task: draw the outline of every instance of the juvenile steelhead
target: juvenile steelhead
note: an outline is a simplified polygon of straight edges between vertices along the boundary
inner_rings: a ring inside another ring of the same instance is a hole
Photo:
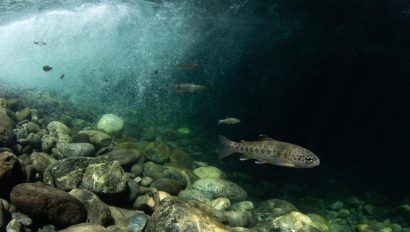
[[[321,160],[312,152],[300,146],[275,140],[266,136],[261,136],[261,141],[245,141],[237,142],[231,141],[223,136],[219,136],[219,141],[224,147],[219,154],[220,159],[224,158],[233,153],[242,153],[240,160],[256,159],[255,164],[267,163],[281,166],[295,168],[311,168],[319,165]]]

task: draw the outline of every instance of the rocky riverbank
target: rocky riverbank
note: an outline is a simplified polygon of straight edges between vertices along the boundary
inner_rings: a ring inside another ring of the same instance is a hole
[[[346,199],[329,204],[321,203],[318,207],[317,213],[299,211],[295,205],[283,199],[273,199],[261,201],[254,201],[243,187],[229,178],[229,175],[217,167],[194,159],[187,144],[194,143],[195,138],[187,139],[187,128],[182,134],[176,129],[147,127],[142,129],[139,137],[123,136],[128,127],[124,120],[113,114],[103,116],[93,121],[76,117],[68,117],[64,114],[49,114],[37,105],[31,105],[21,99],[0,98],[0,230],[15,231],[136,231],[158,232],[167,231],[254,231],[258,232],[279,231],[294,231],[301,232],[318,231],[401,232],[409,232],[410,228],[405,228],[388,220],[382,221],[372,220],[370,215],[377,213],[377,208],[357,198]],[[60,111],[67,112],[67,108]],[[401,210],[406,210],[404,205]]]

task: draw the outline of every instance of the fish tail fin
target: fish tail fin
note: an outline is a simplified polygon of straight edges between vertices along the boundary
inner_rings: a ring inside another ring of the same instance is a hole
[[[226,157],[235,152],[230,147],[230,145],[231,141],[225,137],[220,135],[219,136],[219,141],[224,147],[219,152],[219,159],[222,159]]]
[[[222,120],[218,120],[217,123],[217,124],[221,124],[222,122]]]

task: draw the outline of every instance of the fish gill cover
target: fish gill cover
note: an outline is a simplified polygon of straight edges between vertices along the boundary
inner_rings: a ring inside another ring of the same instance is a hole
[[[166,107],[171,103],[179,111],[194,111],[200,97],[195,96],[188,100],[169,91],[170,85],[186,80],[209,86],[223,86],[223,80],[226,74],[249,49],[254,41],[263,34],[255,27],[262,22],[254,15],[257,5],[247,1],[175,1],[151,2],[141,0],[125,1],[14,1],[8,0],[0,2],[0,45],[1,49],[0,58],[0,80],[10,86],[43,89],[56,92],[73,102],[85,105],[104,105],[105,109],[118,112],[134,108],[158,111],[160,115],[175,115],[175,112],[166,112]],[[200,64],[197,70],[183,70],[175,68],[179,63],[189,63]],[[283,38],[290,34],[278,30],[276,38]],[[218,95],[218,90],[214,88],[212,95]],[[47,71],[41,68],[46,67]]]

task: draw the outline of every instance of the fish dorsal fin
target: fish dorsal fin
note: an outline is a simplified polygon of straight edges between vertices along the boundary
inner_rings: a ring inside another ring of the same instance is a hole
[[[266,135],[262,134],[259,135],[259,140],[262,141],[274,141],[274,139]]]

